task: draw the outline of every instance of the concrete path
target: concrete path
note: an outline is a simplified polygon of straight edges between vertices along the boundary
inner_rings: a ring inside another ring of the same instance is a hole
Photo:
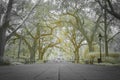
[[[10,66],[0,67],[0,80],[120,80],[120,67],[103,66],[91,65],[74,64],[70,63],[61,63],[57,64],[53,63],[48,63],[46,64],[38,64],[24,65]]]

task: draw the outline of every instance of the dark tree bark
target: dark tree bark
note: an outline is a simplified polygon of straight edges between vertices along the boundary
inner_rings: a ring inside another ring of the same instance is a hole
[[[89,40],[88,42],[89,52],[94,52],[93,44],[91,40],[91,43]]]
[[[104,6],[104,5],[101,1],[103,0],[96,0],[96,2],[98,2],[102,9],[104,9],[110,14],[119,20],[120,20],[120,14],[117,12],[116,12],[114,7],[111,1],[109,0],[105,0],[102,2],[106,2],[108,6]]]
[[[0,19],[1,20],[2,20],[0,28],[0,57],[2,60],[3,55],[4,57],[4,53],[6,42],[6,31],[9,26],[9,21],[12,8],[13,2],[15,0],[9,0],[6,13],[4,15],[3,13],[3,18]]]
[[[43,60],[44,55],[45,54],[41,53],[39,55],[39,60]]]
[[[0,28],[0,57],[1,59],[4,55],[5,46],[6,42],[6,28],[2,28],[4,27]]]
[[[20,40],[18,46],[18,55],[17,58],[18,56],[18,61],[19,61],[21,50],[21,49],[22,37],[20,37]]]
[[[34,50],[31,49],[30,52],[30,63],[35,63],[35,54]]]
[[[105,40],[105,55],[108,56],[109,55],[108,52],[108,37],[107,33],[108,29],[107,20],[107,8],[106,10],[107,6],[107,2],[105,1],[104,0],[105,4],[104,15],[104,28],[105,32],[104,36]]]
[[[79,63],[79,48],[76,48],[75,53],[75,61],[74,59],[75,63]]]

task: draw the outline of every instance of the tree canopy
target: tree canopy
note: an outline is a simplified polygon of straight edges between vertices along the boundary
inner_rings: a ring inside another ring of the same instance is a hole
[[[87,59],[86,53],[90,56],[89,54],[94,52],[99,53],[100,49],[102,50],[102,55],[106,56],[104,57],[110,56],[109,53],[114,52],[119,52],[120,42],[119,44],[120,39],[119,37],[120,29],[120,25],[119,4],[120,4],[119,0],[0,0],[0,62],[4,62],[4,56],[8,56],[14,59],[28,61],[33,64],[36,61],[48,59],[57,59],[60,57],[65,60],[73,60],[77,63],[79,63],[80,59]],[[94,58],[93,55],[90,59],[90,60]],[[100,45],[103,48],[99,48]],[[116,45],[112,46],[110,46],[114,44]],[[99,58],[99,56],[96,57],[97,58]]]

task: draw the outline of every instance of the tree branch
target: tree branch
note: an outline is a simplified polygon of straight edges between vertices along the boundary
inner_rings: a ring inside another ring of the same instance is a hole
[[[30,11],[25,17],[23,20],[12,33],[8,36],[7,35],[7,40],[9,40],[15,33],[18,29],[22,27],[22,26],[29,17],[32,12],[38,4],[40,1],[40,0],[37,2],[36,3],[33,7],[32,7]]]
[[[115,36],[116,37],[119,33],[120,35],[120,32],[118,32],[108,40],[108,42],[112,40],[112,38],[113,40]]]
[[[102,9],[106,9],[107,12],[116,18],[120,20],[120,14],[114,11],[114,10],[110,1],[111,0],[107,0],[108,3],[111,10],[110,10],[103,5],[102,4],[100,1],[101,0],[95,0],[97,3],[98,1],[98,3]]]
[[[3,17],[2,21],[1,19],[2,23],[1,22],[2,26],[0,26],[0,28],[5,27],[7,28],[9,26],[4,26],[4,25],[9,23],[9,20],[12,8],[13,2],[15,0],[9,0],[7,7],[7,10]]]

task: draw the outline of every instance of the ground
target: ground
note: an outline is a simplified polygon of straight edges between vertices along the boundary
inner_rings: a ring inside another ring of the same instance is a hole
[[[67,63],[63,62],[65,63],[54,63],[38,64],[34,64],[24,65],[4,66],[0,67],[0,80],[120,80],[120,67],[116,66],[105,66],[91,65],[79,64]]]

